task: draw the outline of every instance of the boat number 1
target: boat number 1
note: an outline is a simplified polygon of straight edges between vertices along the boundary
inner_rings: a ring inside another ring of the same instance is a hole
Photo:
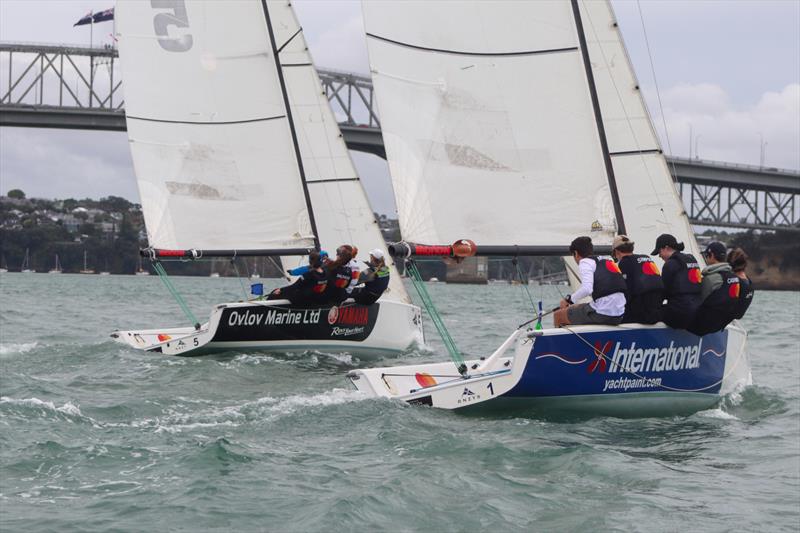
[[[157,13],[153,19],[154,29],[161,47],[165,50],[171,52],[184,52],[189,50],[193,44],[192,34],[186,33],[178,37],[170,37],[169,32],[169,27],[173,26],[177,28],[189,28],[189,24],[187,12],[185,4],[185,0],[151,0],[151,7],[158,9],[170,9],[173,13]]]
[[[493,386],[491,382],[487,385],[487,390],[488,388],[492,396],[493,394],[494,396]]]

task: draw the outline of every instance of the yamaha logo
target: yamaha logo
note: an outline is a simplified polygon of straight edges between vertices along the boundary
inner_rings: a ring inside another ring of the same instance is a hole
[[[338,308],[337,306],[333,306],[329,311],[327,320],[330,325],[334,325],[337,321],[339,314]]]

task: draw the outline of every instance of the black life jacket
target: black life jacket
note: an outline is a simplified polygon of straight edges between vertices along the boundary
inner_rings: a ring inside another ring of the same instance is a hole
[[[721,271],[716,273],[722,276],[722,285],[709,294],[702,303],[696,314],[693,322],[687,329],[693,333],[701,335],[723,330],[735,317],[740,294],[740,279],[731,271]]]
[[[593,288],[592,297],[595,301],[605,296],[620,292],[625,293],[627,286],[619,267],[611,258],[590,256],[589,258],[595,262],[596,266],[593,278]]]
[[[623,263],[634,262],[634,268],[625,268],[627,286],[631,295],[636,296],[653,291],[663,291],[664,286],[660,271],[654,261],[648,255],[632,254],[622,258],[619,263],[622,267]]]
[[[352,271],[350,267],[346,265],[342,265],[328,272],[327,287],[325,291],[326,296],[332,299],[341,301],[346,298],[346,289],[349,285],[352,279]]]
[[[744,315],[752,302],[754,291],[751,280],[747,279],[740,279],[740,291],[739,296],[734,313],[734,318],[741,319]]]
[[[302,275],[302,282],[303,292],[306,292],[312,295],[322,295],[325,291],[328,283],[327,274],[323,269],[323,272],[318,272],[312,269]]]
[[[680,252],[675,252],[669,257],[668,261],[677,261],[681,266],[681,270],[673,277],[671,287],[665,287],[671,295],[684,294],[699,294],[701,290],[702,275],[699,264],[693,255]]]

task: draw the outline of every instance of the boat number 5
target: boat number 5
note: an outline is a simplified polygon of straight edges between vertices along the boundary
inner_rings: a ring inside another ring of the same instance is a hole
[[[195,347],[199,346],[199,341],[197,337],[196,337],[194,338],[193,339],[193,344]]]
[[[153,20],[155,32],[158,37],[158,42],[163,49],[170,52],[184,52],[189,50],[193,44],[193,39],[191,34],[187,33],[178,37],[169,37],[169,27],[174,26],[177,28],[189,28],[188,17],[185,4],[185,0],[151,0],[151,6],[156,9],[170,9],[173,13],[160,13],[156,14]]]
[[[487,385],[487,390],[488,388],[492,396],[493,394],[494,396],[493,386],[491,382]]]

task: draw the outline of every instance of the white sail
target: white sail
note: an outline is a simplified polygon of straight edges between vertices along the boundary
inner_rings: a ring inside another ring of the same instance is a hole
[[[460,238],[469,238],[480,244],[567,245],[576,235],[593,235],[595,241],[608,244],[616,228],[613,207],[597,127],[571,6],[564,1],[414,2],[363,2],[369,56],[386,149],[397,201],[403,238],[422,243],[448,243]]]
[[[116,13],[125,95],[128,133],[150,245],[157,248],[240,249],[283,249],[313,246],[313,238],[286,111],[261,2],[250,1],[213,2],[198,0],[175,0],[163,2],[118,1]]]
[[[321,247],[333,255],[337,247],[343,244],[350,244],[359,247],[359,258],[366,259],[370,250],[380,248],[386,251],[385,243],[328,101],[316,71],[300,26],[290,3],[285,0],[268,1],[269,10],[290,103]],[[383,298],[409,302],[408,296],[395,266],[391,264],[390,285]],[[289,269],[306,262],[306,257],[281,257],[283,264]],[[387,253],[387,261],[392,261]]]
[[[636,248],[638,253],[650,253],[658,235],[669,232],[686,244],[686,251],[703,261],[682,202],[677,192],[648,113],[634,72],[625,48],[611,5],[605,1],[580,1],[580,9],[606,134],[623,211],[623,216],[628,236],[637,243]]]

